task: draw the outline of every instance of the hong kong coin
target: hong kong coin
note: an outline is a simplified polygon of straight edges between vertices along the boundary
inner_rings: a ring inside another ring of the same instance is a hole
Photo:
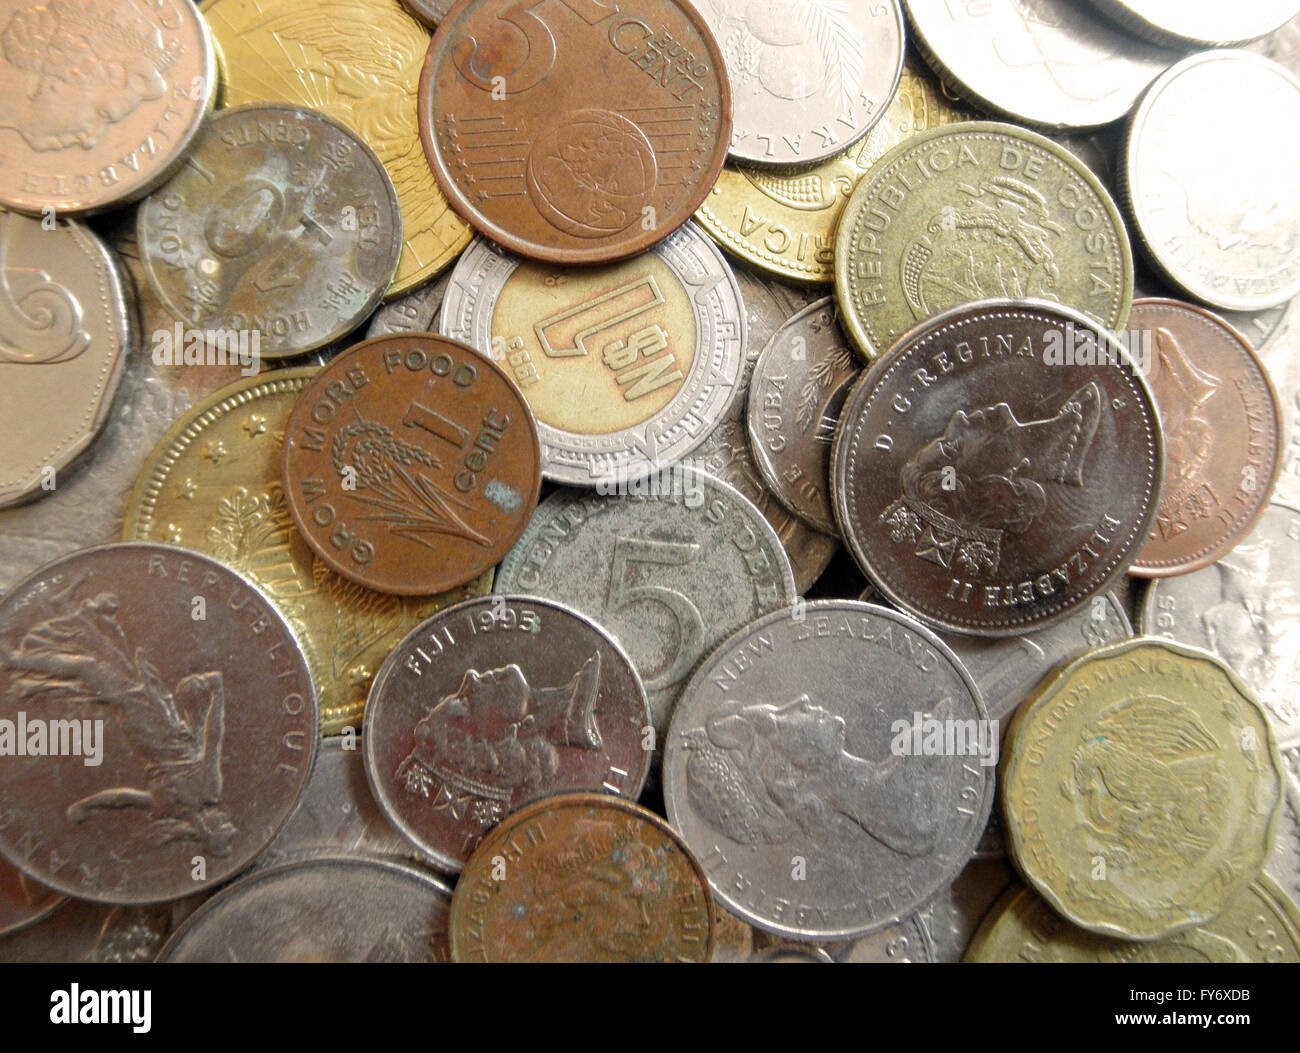
[[[1251,40],[1274,31],[1300,13],[1296,0],[1243,0],[1226,4],[1218,0],[1091,0],[1097,8],[1135,32],[1150,39],[1184,45],[1217,46]]]
[[[64,897],[38,884],[21,871],[5,862],[0,862],[0,936],[4,936],[38,922],[65,901]]]
[[[6,822],[0,833],[0,855],[54,889],[85,900],[127,904],[173,900],[222,882],[243,868],[269,843],[296,806],[316,755],[319,713],[306,662],[286,621],[250,582],[208,556],[167,545],[129,541],[83,550],[48,565],[14,588],[0,604],[0,794],[6,805]]]
[[[212,41],[204,20],[189,3],[100,0],[1,0],[0,11],[0,204],[36,215],[96,211],[131,202],[147,194],[181,164],[188,147],[213,102],[217,77]]]
[[[1148,255],[1170,281],[1196,299],[1225,309],[1251,311],[1281,304],[1300,292],[1300,186],[1291,175],[1300,168],[1300,141],[1276,129],[1300,126],[1300,78],[1268,59],[1238,50],[1195,54],[1172,67],[1152,85],[1132,118],[1122,164],[1125,199]],[[1224,109],[1224,99],[1249,99],[1249,105]],[[1212,161],[1204,154],[1207,141],[1214,144]]]
[[[167,904],[141,907],[111,906],[65,899],[51,914],[38,923],[0,939],[0,963],[153,963],[171,928],[172,906]]]
[[[620,485],[669,466],[698,446],[731,406],[740,382],[748,328],[737,282],[717,248],[690,223],[648,252],[616,265],[584,270],[565,269],[523,260],[481,239],[458,261],[442,307],[439,331],[474,347],[510,372],[538,418],[546,479],[570,485]]]
[[[517,0],[469,0],[440,23],[419,83],[419,121],[426,157],[453,207],[480,232],[514,252],[551,263],[586,264],[619,260],[649,249],[690,217],[712,186],[724,161],[731,130],[731,96],[724,59],[713,36],[690,0],[644,0],[634,14],[607,0],[565,0],[519,6]]]
[[[301,393],[285,427],[281,467],[286,504],[305,539],[325,565],[359,585],[399,595],[428,595],[468,583],[496,563],[522,533],[535,506],[540,488],[540,453],[535,422],[519,390],[500,368],[460,343],[429,334],[396,334],[359,343],[324,367]]]
[[[559,490],[540,505],[523,536],[498,568],[497,590],[533,593],[572,605],[599,622],[625,646],[645,684],[657,734],[662,735],[685,680],[702,658],[733,632],[766,613],[788,606],[796,597],[789,561],[777,537],[762,515],[735,490],[700,471],[683,467],[612,498]]]
[[[5,423],[0,438],[0,507],[58,488],[60,474],[93,440],[107,418],[134,338],[122,276],[108,248],[76,221],[59,221],[50,230],[39,220],[0,210],[0,419]]]
[[[682,838],[656,815],[626,800],[593,794],[568,794],[542,800],[512,815],[484,839],[456,885],[450,920],[452,958],[459,962],[708,962],[713,941],[714,907],[703,871]]]
[[[1181,53],[1136,40],[1077,0],[1023,0],[1013,3],[949,3],[944,0],[905,0],[917,44],[926,59],[956,92],[981,107],[1039,127],[1065,129],[1101,126],[1126,116],[1150,82],[1181,57]]]
[[[980,636],[1020,635],[1064,618],[1121,576],[1151,531],[1163,472],[1162,438],[1155,403],[1140,372],[1113,338],[1074,312],[1041,302],[989,301],[944,313],[915,330],[857,383],[844,406],[832,454],[832,486],[836,514],[849,546],[865,573],[885,597],[944,630]]]
[[[1016,866],[1059,913],[1089,931],[1125,939],[1154,940],[1194,927],[1217,914],[1258,876],[1271,851],[1282,810],[1282,762],[1264,711],[1238,676],[1207,652],[1145,636],[1091,652],[1049,678],[1016,717],[1009,731],[1002,786],[1006,831]]]
[[[402,4],[410,13],[430,27],[435,28],[447,15],[456,0],[402,0]]]
[[[436,322],[450,277],[449,272],[444,274],[381,306],[370,319],[365,334],[367,339],[398,333],[437,331]]]
[[[450,208],[431,176],[418,135],[416,89],[431,33],[392,0],[207,0],[201,7],[223,56],[223,104],[282,102],[313,108],[341,122],[362,139],[382,161],[393,182],[401,208],[402,256],[388,293],[394,296],[412,289],[446,267],[470,241],[473,232]]]
[[[964,960],[968,962],[1046,963],[1051,962],[1142,963],[1265,963],[1300,962],[1300,909],[1265,875],[1234,896],[1215,918],[1155,942],[1135,942],[1105,937],[1073,926],[1030,889],[1018,883],[1008,890],[991,911],[973,940]]]
[[[1015,872],[1005,858],[983,859],[977,857],[969,862],[952,884],[936,896],[921,912],[925,927],[933,942],[934,948],[932,960],[949,963],[961,962],[975,932],[994,904],[1011,884],[1017,884]]]
[[[172,315],[211,343],[258,338],[253,350],[267,357],[283,357],[318,348],[349,332],[373,310],[391,281],[401,250],[402,234],[396,194],[381,161],[361,140],[336,120],[297,106],[264,104],[219,111],[202,131],[186,166],[139,208],[138,241],[151,283]]]
[[[974,682],[940,639],[907,616],[881,607],[846,600],[816,602],[766,616],[736,633],[705,660],[682,692],[665,745],[664,776],[666,815],[700,859],[719,902],[759,928],[797,940],[853,939],[882,929],[927,902],[961,871],[984,828],[993,798],[997,742]]]
[[[698,6],[724,53],[732,89],[734,116],[729,155],[732,160],[759,165],[799,165],[823,162],[859,139],[882,117],[898,83],[904,55],[904,24],[898,0],[867,4],[846,4],[833,0],[773,0],[755,4],[745,0],[702,0]]]
[[[346,727],[359,729],[371,677],[401,637],[440,608],[491,589],[491,570],[469,584],[435,596],[400,597],[374,591],[338,575],[317,557],[292,520],[281,484],[280,457],[287,422],[301,392],[318,372],[312,367],[276,371],[239,380],[203,400],[179,417],[150,453],[132,491],[122,532],[126,539],[167,541],[206,553],[253,579],[270,597],[302,643],[320,700],[323,731],[334,735]]]
[[[1142,602],[1139,631],[1206,649],[1218,655],[1251,689],[1264,706],[1283,750],[1300,746],[1300,510],[1276,503],[1270,505],[1251,534],[1221,561],[1194,573],[1152,582]]]
[[[910,58],[905,61],[897,90],[881,117],[864,138],[814,167],[789,174],[744,165],[726,166],[694,218],[725,251],[766,272],[795,282],[833,282],[835,229],[849,195],[867,170],[890,149],[917,132],[967,119],[969,115],[945,95],[924,64]]]
[[[830,448],[842,404],[860,371],[860,364],[841,332],[833,300],[827,296],[790,318],[765,346],[755,366],[748,393],[748,429],[755,460],[769,489],[787,509],[821,532],[834,535],[837,531],[831,506],[829,476]]]
[[[534,598],[495,596],[464,602],[425,621],[397,646],[375,679],[368,704],[363,741],[366,772],[378,803],[393,824],[443,870],[458,871],[489,830],[513,810],[534,797],[566,790],[603,790],[636,799],[644,785],[653,746],[645,690],[629,658],[600,626],[565,606]]]
[[[206,902],[175,931],[157,958],[163,962],[375,962],[403,963],[448,961],[447,916],[450,891],[423,869],[396,861],[362,856],[340,856],[288,862],[256,872],[229,886]]]

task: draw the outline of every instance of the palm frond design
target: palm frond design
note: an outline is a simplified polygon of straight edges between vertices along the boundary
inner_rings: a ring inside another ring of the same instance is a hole
[[[841,0],[805,0],[799,7],[806,25],[814,36],[827,68],[827,94],[835,98],[844,111],[850,110],[854,105],[866,66],[866,52],[861,33],[855,27],[849,12],[849,4]]]

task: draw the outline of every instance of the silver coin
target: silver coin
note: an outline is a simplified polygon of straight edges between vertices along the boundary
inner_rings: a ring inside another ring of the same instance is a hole
[[[877,932],[831,951],[832,956],[837,962],[878,964],[895,963],[931,963],[939,960],[929,928],[922,915],[918,913],[889,925]]]
[[[899,0],[864,3],[835,0],[696,0],[696,6],[716,37],[725,57],[733,100],[733,126],[729,159],[746,164],[790,165],[813,164],[840,153],[866,134],[882,115],[898,87],[904,55],[904,25]]]
[[[1278,64],[1245,51],[1218,51],[1193,55],[1169,69],[1150,88],[1133,116],[1122,162],[1125,202],[1151,259],[1174,285],[1207,304],[1231,310],[1254,311],[1282,304],[1300,291],[1300,184],[1293,176],[1300,168],[1300,138],[1278,130],[1300,128],[1300,79]],[[1233,99],[1250,100],[1248,105],[1226,106]]]
[[[1267,873],[1275,879],[1293,900],[1300,901],[1300,747],[1281,752],[1285,768],[1285,794],[1283,812],[1273,853],[1265,867]]]
[[[172,927],[172,912],[169,906],[128,907],[101,905],[67,899],[51,914],[37,924],[0,939],[0,963],[141,963],[154,961]]]
[[[815,602],[766,616],[732,636],[703,662],[681,694],[665,745],[664,794],[668,818],[702,862],[715,895],[726,908],[763,930],[803,940],[849,939],[867,935],[918,909],[954,879],[971,855],[987,820],[994,793],[996,745],[978,689],[959,661],[939,638],[907,615],[872,605],[840,600]]]
[[[968,863],[953,883],[934,898],[921,912],[933,941],[935,961],[950,963],[960,962],[975,932],[993,904],[1006,889],[1017,880],[1015,872],[1005,859],[975,859]]]
[[[369,321],[365,334],[366,339],[397,333],[431,332],[436,330],[436,321],[450,278],[449,271],[423,284],[410,292],[389,301],[379,307]]]
[[[320,858],[282,864],[256,872],[232,884],[206,902],[177,929],[157,957],[160,962],[445,962],[450,960],[446,929],[451,891],[430,874],[411,865],[388,860],[355,856]]]
[[[1300,5],[1294,0],[1091,0],[1098,9],[1133,31],[1149,39],[1185,45],[1217,46],[1248,41],[1265,35],[1280,27],[1300,13]]]
[[[1246,682],[1264,706],[1282,750],[1300,746],[1300,510],[1276,502],[1268,506],[1255,528],[1234,550],[1209,567],[1185,575],[1152,581],[1146,592],[1139,618],[1139,631],[1207,649],[1219,657]]]
[[[664,477],[656,477],[628,496],[606,497],[561,490],[541,503],[521,538],[498,568],[495,587],[498,591],[531,593],[565,603],[589,615],[623,644],[645,683],[656,735],[662,739],[680,690],[701,658],[732,633],[762,615],[789,605],[796,597],[791,567],[778,538],[758,510],[733,488],[696,469],[680,467]]]
[[[1150,82],[1181,57],[1181,53],[1154,46],[1122,32],[1078,0],[1004,0],[994,3],[953,3],[948,0],[905,0],[914,37],[923,56],[953,90],[979,107],[1042,128],[1056,129],[1098,127],[1126,116]]]
[[[439,332],[464,342],[501,363],[516,378],[537,415],[545,479],[568,485],[619,487],[671,465],[694,450],[725,415],[739,387],[747,335],[746,319],[737,280],[717,247],[690,221],[645,254],[606,268],[580,270],[587,295],[565,289],[573,273],[520,258],[481,238],[470,245],[454,267],[439,318]],[[593,405],[616,405],[620,421],[632,413],[637,422],[605,433],[577,430]],[[646,397],[655,405],[669,396],[659,410],[628,410],[626,406]],[[500,311],[513,289],[527,294],[522,303]],[[610,276],[605,286],[589,279],[592,275]],[[575,398],[574,384],[588,389]]]
[[[804,945],[786,942],[771,945],[755,952],[750,959],[750,963],[791,964],[834,964],[835,960],[826,949],[813,945]]]
[[[1300,296],[1286,304],[1281,318],[1274,329],[1263,342],[1253,343],[1275,387],[1283,420],[1283,458],[1273,498],[1283,503],[1300,506]],[[1249,330],[1242,330],[1249,336]]]

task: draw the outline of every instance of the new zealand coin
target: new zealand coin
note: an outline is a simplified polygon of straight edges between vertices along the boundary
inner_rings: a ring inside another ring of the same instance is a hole
[[[382,161],[393,182],[400,203],[403,252],[388,295],[405,293],[445,268],[468,245],[473,232],[450,208],[431,176],[418,133],[416,91],[431,33],[392,0],[206,0],[201,9],[223,56],[223,104],[282,102],[308,107],[334,117],[358,135]]]
[[[443,870],[457,872],[490,829],[521,804],[544,794],[570,790],[604,790],[634,799],[640,794],[650,765],[649,710],[641,680],[624,651],[601,627],[569,608],[542,599],[498,595],[464,602],[436,615],[415,629],[397,646],[375,679],[368,702],[363,743],[366,771],[376,799],[393,824]]]
[[[954,90],[977,106],[1044,129],[1074,129],[1100,126],[1126,117],[1150,82],[1181,57],[1181,52],[1158,47],[1133,38],[1077,0],[1020,0],[1008,3],[953,3],[942,0],[904,0],[920,52]]]
[[[37,922],[66,901],[62,896],[38,884],[20,870],[0,860],[0,938]]]
[[[835,241],[835,282],[844,325],[868,360],[883,354],[906,330],[940,312],[986,298],[1044,299],[1074,308],[1112,331],[1123,328],[1132,299],[1133,263],[1125,225],[1105,188],[1087,166],[1066,148],[1025,129],[998,123],[974,122],[919,134],[891,150],[858,185],[845,208]]]
[[[316,756],[319,713],[308,669],[292,631],[267,598],[248,581],[208,556],[153,542],[122,542],[79,551],[43,567],[0,601],[0,771],[7,820],[0,834],[0,855],[52,888],[83,900],[127,904],[174,900],[222,882],[242,869],[268,844],[295,808]]]
[[[1266,35],[1283,26],[1300,12],[1300,7],[1295,0],[1235,0],[1231,4],[1219,0],[1091,0],[1097,8],[1131,30],[1150,39],[1182,45],[1216,46],[1247,41]]]
[[[942,314],[917,328],[859,381],[844,406],[832,454],[832,489],[837,518],[858,564],[885,597],[943,630],[980,636],[1023,634],[1064,618],[1121,576],[1151,531],[1163,473],[1162,435],[1154,402],[1140,371],[1115,339],[1075,312],[1044,302],[988,301]]]
[[[174,318],[198,331],[257,332],[260,354],[274,359],[316,349],[346,334],[371,312],[391,282],[401,251],[402,234],[396,192],[379,158],[344,125],[319,113],[291,105],[264,104],[219,111],[203,129],[184,168],[139,208],[138,241],[151,283]]]
[[[1187,575],[1151,582],[1143,599],[1139,621],[1139,630],[1214,652],[1247,683],[1266,710],[1282,749],[1300,747],[1300,511],[1275,502],[1268,507],[1251,534],[1231,552],[1213,565]]]
[[[1146,636],[1112,645],[1080,658],[1043,683],[1033,700],[1019,711],[1009,730],[1002,784],[1005,831],[1016,866],[1060,914],[1089,931],[1125,939],[1155,940],[1211,920],[1259,875],[1272,850],[1282,808],[1283,776],[1277,745],[1262,707],[1237,676],[1210,653]]]
[[[831,505],[829,475],[830,448],[842,404],[860,371],[860,363],[841,332],[833,299],[826,297],[790,318],[764,348],[755,366],[748,393],[748,429],[753,453],[766,485],[787,509],[822,533],[834,535],[838,532]]]
[[[578,486],[620,486],[664,468],[695,449],[727,411],[740,385],[747,335],[746,315],[735,276],[715,246],[692,224],[686,224],[649,252],[618,264],[583,270],[565,269],[523,260],[481,239],[458,261],[443,303],[438,330],[473,347],[511,373],[537,417],[543,452],[543,474],[551,481]]]
[[[398,333],[437,331],[436,322],[450,277],[448,272],[380,306],[369,321],[365,335],[367,339]]]
[[[731,95],[724,59],[713,36],[690,0],[643,0],[634,13],[609,0],[468,0],[442,21],[428,53],[419,86],[419,126],[431,168],[453,207],[478,230],[513,252],[552,263],[589,265],[622,259],[649,249],[688,219],[713,185],[725,159],[732,124]]]
[[[1166,466],[1155,530],[1128,571],[1139,577],[1164,577],[1196,570],[1220,559],[1248,534],[1269,502],[1282,462],[1282,412],[1268,373],[1245,338],[1209,311],[1173,300],[1135,300],[1129,328],[1146,342],[1141,357],[1147,361],[1146,375],[1156,399],[1165,439]]]
[[[59,473],[90,445],[109,414],[134,336],[122,276],[108,248],[76,221],[59,221],[52,230],[44,229],[43,221],[0,210],[0,421],[0,508],[59,487]]]
[[[360,856],[338,856],[285,863],[256,872],[232,884],[203,904],[175,931],[158,956],[160,962],[376,962],[403,963],[448,961],[447,915],[450,892],[441,882],[420,868],[390,860]]]
[[[732,89],[734,113],[729,156],[733,161],[761,165],[805,165],[826,160],[861,138],[882,115],[898,84],[904,53],[904,25],[899,0],[849,5],[838,0],[768,0],[759,4],[743,0],[702,0],[697,6],[715,35],[725,57]]]
[[[514,814],[488,835],[467,864],[453,895],[450,922],[452,958],[458,962],[708,962],[713,941],[714,907],[702,869],[681,837],[657,816],[636,804],[613,797],[590,794],[567,794],[540,801]]]
[[[535,506],[540,488],[540,454],[535,422],[519,390],[500,368],[460,343],[430,334],[396,334],[359,343],[329,363],[301,393],[285,427],[281,469],[286,504],[303,537],[326,566],[359,585],[398,595],[426,595],[466,584],[494,565],[521,535]]]
[[[1300,167],[1300,140],[1276,130],[1300,126],[1300,78],[1268,59],[1241,50],[1195,54],[1172,67],[1151,86],[1132,118],[1122,163],[1125,200],[1148,255],[1170,281],[1196,299],[1229,310],[1250,311],[1280,305],[1300,292],[1300,185],[1292,176]],[[1224,99],[1249,99],[1248,106],[1224,108]],[[1212,161],[1205,154],[1206,142],[1214,143]]]
[[[335,735],[347,727],[359,729],[372,676],[402,636],[439,609],[491,589],[491,570],[467,585],[432,597],[399,597],[370,590],[338,575],[317,557],[293,522],[284,497],[280,468],[281,450],[287,423],[298,396],[319,371],[310,367],[280,370],[239,380],[204,399],[177,419],[149,455],[130,496],[121,536],[127,539],[167,541],[204,552],[253,579],[270,597],[301,640],[320,700],[323,732]]]
[[[541,504],[520,541],[500,565],[496,586],[499,591],[537,594],[573,606],[593,618],[625,646],[646,686],[656,733],[662,737],[683,684],[701,659],[733,632],[767,613],[790,605],[796,596],[788,558],[766,519],[734,489],[701,472],[684,466],[617,497],[602,497],[560,490]]]
[[[213,43],[203,18],[185,0],[4,0],[0,4],[0,204],[28,213],[86,213],[125,204],[146,195],[180,165],[213,100],[217,81]]]

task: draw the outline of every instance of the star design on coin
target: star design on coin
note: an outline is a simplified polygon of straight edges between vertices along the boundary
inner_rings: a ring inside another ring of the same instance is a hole
[[[219,440],[213,440],[205,444],[202,456],[215,465],[219,463],[228,454],[224,443]]]
[[[266,432],[266,418],[259,414],[251,414],[243,423],[242,428],[246,433],[250,439],[262,434]]]
[[[192,478],[186,477],[177,490],[177,497],[182,500],[193,500],[193,499],[199,488]]]

